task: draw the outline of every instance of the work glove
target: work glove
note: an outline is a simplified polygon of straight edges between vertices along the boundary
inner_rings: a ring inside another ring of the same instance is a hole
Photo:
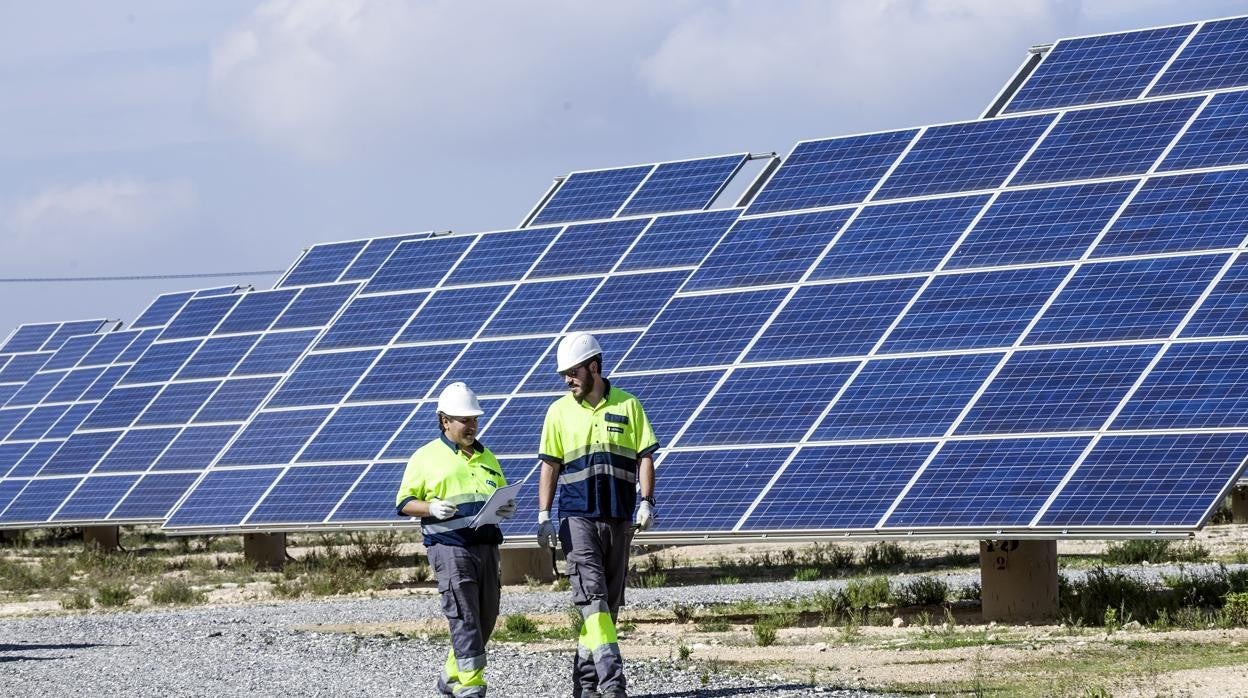
[[[517,507],[514,499],[507,502],[498,508],[497,511],[498,516],[503,519],[510,519],[515,515]]]
[[[546,548],[552,548],[556,545],[557,535],[554,524],[550,519],[550,514],[548,510],[539,511],[537,538],[539,546]]]
[[[643,531],[648,529],[654,524],[656,519],[654,508],[649,502],[643,500],[638,507],[635,518],[635,528]]]
[[[433,500],[429,505],[430,515],[439,520],[446,520],[453,516],[457,513],[457,506],[449,502],[442,500]]]

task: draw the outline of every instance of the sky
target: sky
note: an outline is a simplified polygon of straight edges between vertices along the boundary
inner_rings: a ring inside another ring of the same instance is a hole
[[[1020,65],[1029,47],[1065,37],[1248,14],[1244,0],[767,0],[640,0],[636,2],[407,0],[190,0],[1,2],[0,10],[0,337],[21,323],[103,318],[132,321],[158,293],[239,283],[271,288],[277,275],[258,273],[228,278],[106,281],[17,281],[46,278],[249,272],[286,269],[314,243],[431,230],[469,232],[515,227],[558,176],[574,171],[749,151],[786,153],[801,140],[977,118]]]

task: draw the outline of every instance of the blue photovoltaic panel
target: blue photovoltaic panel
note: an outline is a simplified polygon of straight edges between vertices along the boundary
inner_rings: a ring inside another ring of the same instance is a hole
[[[958,247],[945,268],[952,269],[1077,260],[1084,254],[1136,185],[1135,180],[1010,191],[1002,193]]]
[[[599,285],[601,278],[593,277],[521,284],[486,325],[481,333],[482,337],[555,333],[561,331],[589,295]]]
[[[283,373],[289,370],[317,336],[315,331],[300,331],[269,334],[262,337],[235,370],[235,375],[240,376]]]
[[[648,376],[622,376],[612,379],[612,386],[633,394],[639,400],[661,447],[674,445],[676,435],[723,375],[723,371],[656,372]]]
[[[624,216],[704,209],[708,207],[745,161],[746,155],[738,154],[719,157],[666,163],[659,165],[618,215]]]
[[[947,444],[927,467],[885,523],[885,527],[953,527],[977,525],[1022,527],[1028,525],[1090,440],[1086,438],[1022,439],[962,441]]]
[[[569,226],[558,239],[550,252],[546,254],[529,275],[530,279],[546,278],[576,274],[605,274],[613,268],[624,253],[649,223],[649,219],[626,220]]]
[[[172,379],[182,368],[191,356],[200,346],[200,342],[196,340],[152,344],[137,363],[119,380],[119,385],[133,385],[166,381]]]
[[[975,354],[968,355],[870,361],[853,380],[815,430],[812,440],[835,440],[934,437],[944,435],[971,397],[979,388],[1000,359],[999,354]]]
[[[684,289],[690,291],[796,282],[802,278],[814,261],[836,236],[853,211],[837,210],[815,213],[739,220],[707,257]]]
[[[81,478],[51,478],[39,480],[31,480],[27,485],[13,500],[0,516],[0,524],[8,522],[45,522],[65,498],[80,482]]]
[[[72,402],[80,399],[87,390],[105,371],[104,367],[77,368],[68,373],[45,398],[47,402]]]
[[[376,350],[362,350],[346,352],[310,355],[298,365],[269,402],[268,407],[287,407],[337,403],[350,391],[368,366],[372,365],[380,352]]]
[[[550,395],[519,396],[512,399],[495,415],[487,414],[482,419],[490,419],[489,423],[481,422],[485,426],[480,437],[483,443],[496,454],[529,454],[535,459],[537,454],[542,426],[547,410],[558,398]]]
[[[1226,261],[1227,255],[1201,255],[1193,256],[1085,264],[1056,298],[1027,338],[1027,344],[1044,344],[1161,338],[1169,336]]]
[[[706,405],[681,439],[681,445],[723,445],[735,443],[750,443],[754,444],[796,442],[803,437],[856,367],[854,363],[806,364],[737,369],[728,378]]]
[[[223,296],[212,296],[193,299],[174,317],[159,336],[160,340],[169,340],[205,336],[211,333],[232,309],[242,296],[238,295],[227,295]]]
[[[414,408],[413,404],[394,404],[347,406],[340,408],[326,423],[297,458],[298,462],[339,461],[355,461],[370,460],[378,456],[391,437],[406,421]]]
[[[99,473],[137,471],[144,471],[153,463],[179,433],[179,428],[138,429],[127,431],[97,465],[94,472]]]
[[[316,523],[325,519],[344,494],[363,472],[364,465],[331,465],[291,468],[281,477],[246,520],[246,524]]]
[[[878,200],[987,189],[1001,185],[1054,119],[1053,115],[1034,115],[1025,117],[968,122],[932,127],[925,131],[882,185],[874,198]]]
[[[451,273],[445,284],[449,285],[472,284],[520,280],[548,247],[560,230],[559,228],[542,228],[481,235],[478,241]]]
[[[262,493],[267,490],[282,472],[282,468],[265,468],[261,469],[234,469],[209,471],[182,503],[170,516],[166,523],[168,527],[226,525],[235,524],[245,516]]]
[[[643,269],[690,265],[699,263],[736,220],[740,210],[727,210],[656,218],[616,268],[620,272]]]
[[[1244,221],[1248,208],[1248,170],[1239,170],[1155,178],[1150,179],[1123,212],[1094,250],[1094,257],[1111,257],[1166,252],[1174,252],[1236,247],[1248,236]]]
[[[351,241],[312,246],[278,284],[278,288],[310,284],[335,282],[347,269],[366,245],[368,241]]]
[[[1170,347],[1114,421],[1113,429],[1222,429],[1248,426],[1248,342],[1211,342],[1207,343],[1179,344]]]
[[[665,529],[675,531],[730,531],[791,451],[787,448],[742,448],[730,450],[676,452],[667,457],[659,467],[656,476],[663,484],[664,507],[681,514],[670,518],[663,525]],[[706,483],[718,483],[718,487],[706,487]],[[722,486],[728,479],[732,486]]]
[[[27,477],[34,476],[44,465],[61,443],[52,441],[45,441],[34,444],[10,471],[8,477]]]
[[[95,345],[82,359],[78,366],[102,366],[116,362],[132,343],[142,334],[138,331],[127,330],[110,332],[103,335]],[[154,331],[147,336],[154,337]]]
[[[106,395],[81,425],[85,429],[97,429],[120,428],[129,426],[160,391],[161,385],[145,385],[135,387],[115,388]]]
[[[905,130],[800,143],[750,204],[746,211],[749,215],[862,202],[914,138],[917,130]]]
[[[201,470],[207,467],[239,430],[239,426],[232,424],[191,427],[184,429],[152,466],[153,471],[162,471],[189,469]]]
[[[354,487],[330,518],[332,522],[375,521],[388,519],[399,520],[395,511],[395,498],[406,463],[378,463],[373,465]]]
[[[1199,106],[1203,98],[1189,98],[1085,110],[1066,114],[1041,143],[1010,183],[1014,185],[1035,184],[1145,173],[1150,169]]]
[[[907,273],[932,270],[946,257],[955,242],[966,230],[988,200],[988,195],[969,197],[947,198],[868,207],[849,225],[809,277],[815,280]]]
[[[782,288],[756,291],[676,298],[659,316],[651,327],[618,365],[619,371],[635,371],[704,366],[730,363],[737,357],[787,293]]]
[[[1182,331],[1182,337],[1207,337],[1248,335],[1248,313],[1243,312],[1248,306],[1248,258],[1239,257],[1220,280]]]
[[[219,460],[222,465],[241,465],[287,463],[291,461],[306,441],[321,426],[330,412],[328,408],[290,411],[263,412],[255,416]]]
[[[0,353],[12,353],[38,351],[59,327],[59,323],[37,323],[21,325],[15,330],[0,349]]]
[[[73,336],[88,334],[94,334],[107,331],[111,323],[106,320],[88,320],[62,323],[45,343],[43,347],[44,350],[58,350]]]
[[[396,343],[460,340],[468,340],[475,336],[485,322],[511,292],[512,285],[473,287],[441,290],[433,293],[429,300],[410,320],[409,324],[396,339]]]
[[[343,306],[360,285],[356,283],[348,283],[304,288],[277,319],[271,328],[277,330],[322,326],[328,322]]]
[[[327,349],[387,345],[429,296],[427,292],[355,298],[347,307],[317,344],[315,349]]]
[[[351,401],[386,400],[417,400],[423,398],[446,369],[465,348],[461,343],[388,349],[364,377],[347,398]]]
[[[89,472],[104,455],[119,439],[121,432],[113,431],[104,432],[80,432],[70,436],[46,463],[38,475],[54,475],[81,474]]]
[[[51,522],[91,521],[104,519],[115,506],[120,499],[139,479],[137,475],[121,476],[90,477],[85,479],[80,487],[70,495],[61,508],[50,518]]]
[[[1248,85],[1248,17],[1240,17],[1204,23],[1150,91],[1150,95],[1162,95],[1211,90]]]
[[[1248,163],[1248,91],[1215,95],[1161,163],[1159,170],[1166,171],[1237,165]]]
[[[69,337],[55,352],[43,366],[43,370],[65,369],[77,365],[88,352],[96,345],[103,335],[97,334]]]
[[[347,270],[338,278],[342,281],[360,281],[369,279],[392,253],[399,244],[407,240],[429,238],[432,233],[416,233],[414,234],[402,235],[371,239],[365,248],[355,259]]]
[[[1158,351],[1154,345],[1125,346],[1023,351],[1013,354],[993,380],[957,430],[959,434],[1026,433],[1098,430]]]
[[[182,380],[200,378],[218,378],[228,376],[237,366],[259,339],[259,335],[251,334],[208,339],[201,345],[177,373],[176,378]]]
[[[123,499],[111,513],[109,518],[114,521],[163,519],[198,477],[199,473],[163,473],[145,475]]]
[[[537,225],[609,218],[615,214],[653,169],[653,165],[572,173],[533,219],[532,224]]]
[[[1018,112],[1133,99],[1141,96],[1144,90],[1192,32],[1195,25],[1189,25],[1063,40],[1050,51],[1005,108],[1005,112]]]
[[[1038,523],[1045,526],[1196,526],[1202,523],[1232,479],[1242,469],[1248,447],[1248,433],[1126,436],[1109,436],[1100,440]]]
[[[463,235],[409,241],[401,243],[363,289],[365,293],[377,293],[391,291],[424,289],[436,286],[472,243],[475,237]]]
[[[799,451],[743,525],[744,531],[819,529],[872,529],[934,447],[932,442],[806,447]]]
[[[689,276],[689,272],[683,271],[615,276],[606,281],[576,317],[569,329],[573,331],[593,331],[648,326],[663,307]]]
[[[256,410],[278,381],[277,377],[265,378],[239,378],[225,381],[195,416],[192,421],[198,423],[236,421],[244,421]]]
[[[216,329],[215,334],[264,331],[269,328],[277,318],[300,293],[295,288],[271,291],[259,291],[245,294]]]
[[[199,382],[180,383],[167,385],[135,422],[136,426],[151,426],[189,423],[193,417],[220,385],[220,381],[197,381]]]
[[[1040,268],[981,272],[939,276],[926,288],[890,334],[882,350],[891,353],[1010,346],[1028,325],[1068,272],[1069,267]]]
[[[162,327],[194,296],[193,291],[160,295],[148,307],[131,325],[131,329]]]
[[[526,374],[551,344],[551,340],[546,338],[491,341],[479,341],[472,344],[448,371],[442,386],[454,381],[464,381],[479,394],[506,394],[514,391]]]
[[[20,354],[13,356],[0,372],[0,383],[16,383],[23,384],[37,373],[45,364],[52,354],[50,351],[28,354]]]

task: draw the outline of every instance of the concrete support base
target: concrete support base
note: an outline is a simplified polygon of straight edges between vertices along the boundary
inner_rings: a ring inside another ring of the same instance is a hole
[[[1056,541],[1034,540],[1015,541],[980,541],[981,563],[982,615],[985,621],[1005,621],[1013,623],[1049,621],[1055,619],[1059,613],[1058,596],[1058,575]]]
[[[1231,496],[1231,504],[1232,522],[1238,524],[1248,524],[1248,487],[1242,486],[1237,486],[1232,489]]]
[[[531,579],[548,583],[554,581],[554,575],[552,567],[552,551],[545,548],[523,548],[519,549],[504,549],[500,551],[502,583],[506,585],[513,584],[522,584]]]
[[[83,528],[83,535],[84,545],[88,547],[94,547],[107,552],[117,551],[120,547],[120,535],[118,526],[92,526]]]
[[[255,565],[257,569],[270,570],[280,570],[286,561],[286,533],[245,533],[244,538],[244,555],[246,560]]]

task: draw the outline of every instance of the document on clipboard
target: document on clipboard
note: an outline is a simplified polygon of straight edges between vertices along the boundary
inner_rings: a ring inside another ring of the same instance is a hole
[[[506,503],[516,498],[523,482],[496,489],[487,500],[478,514],[471,520],[470,527],[478,528],[484,525],[497,524],[503,520],[498,514],[498,510]]]

